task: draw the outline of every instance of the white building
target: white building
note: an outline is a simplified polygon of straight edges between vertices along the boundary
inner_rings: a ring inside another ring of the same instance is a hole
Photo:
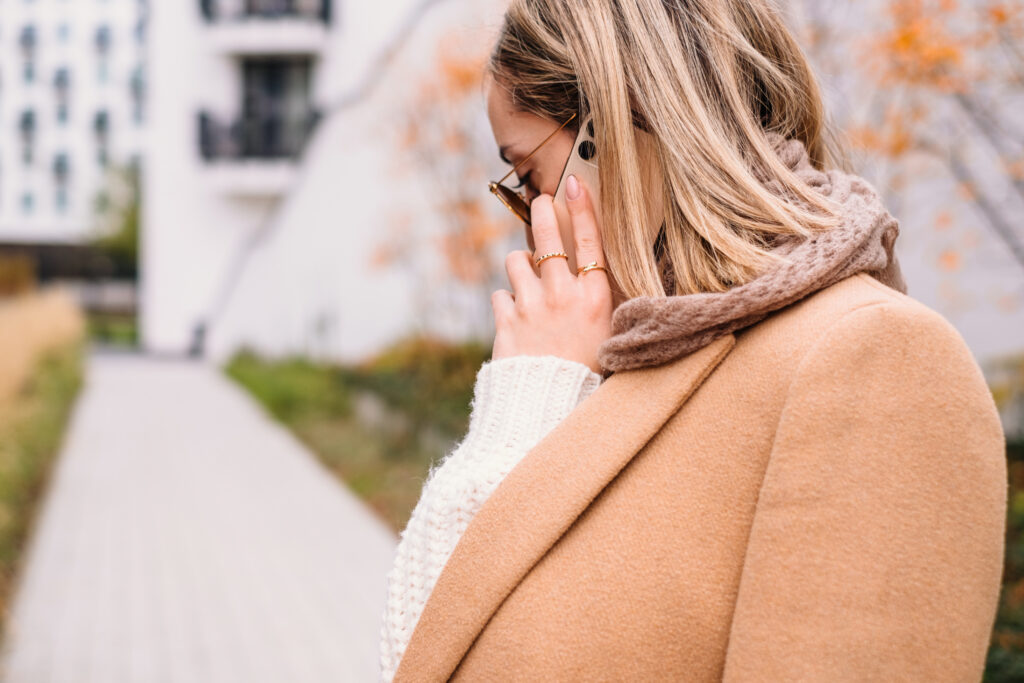
[[[430,69],[440,37],[461,26],[468,38],[479,40],[481,25],[496,29],[501,13],[495,2],[396,0],[380,3],[321,0],[177,0],[152,7],[149,62],[151,144],[144,179],[141,302],[141,342],[150,351],[175,354],[201,349],[212,359],[222,359],[245,345],[270,355],[300,352],[342,360],[361,358],[408,332],[417,317],[417,281],[401,267],[379,272],[368,263],[387,223],[386,211],[406,204],[429,222],[429,179],[395,179],[392,114],[424,69]],[[355,107],[339,112],[338,105],[364,81],[403,26],[417,26]],[[440,321],[438,328],[457,334],[457,324]],[[305,147],[307,135],[318,120],[313,143]],[[482,96],[478,115],[485,121]]]
[[[93,229],[94,202],[109,165],[129,165],[139,157],[146,114],[144,106],[145,75],[146,3],[142,0],[0,0],[0,187],[0,242],[26,244],[69,244],[79,241]]]

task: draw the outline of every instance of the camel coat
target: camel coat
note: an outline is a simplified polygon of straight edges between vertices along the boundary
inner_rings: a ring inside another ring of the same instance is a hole
[[[1000,590],[1008,487],[1004,436],[994,402],[977,364],[957,331],[939,313],[859,272],[666,365],[616,372],[524,457],[482,507],[457,545],[431,594],[398,669],[395,681],[978,681],[981,677]]]

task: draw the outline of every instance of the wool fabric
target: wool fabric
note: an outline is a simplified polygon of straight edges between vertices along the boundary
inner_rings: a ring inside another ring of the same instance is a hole
[[[429,472],[419,500],[400,538],[392,568],[387,578],[387,598],[380,631],[380,680],[390,682],[437,577],[466,527],[494,489],[523,456],[601,384],[601,376],[584,364],[551,355],[541,356],[520,355],[488,361],[478,371],[474,387],[469,429],[463,440]]]

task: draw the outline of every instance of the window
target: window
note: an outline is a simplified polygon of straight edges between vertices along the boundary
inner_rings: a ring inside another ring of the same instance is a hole
[[[111,31],[109,26],[105,25],[101,25],[96,29],[95,40],[96,48],[99,53],[104,54],[108,52],[111,44]]]
[[[30,83],[34,81],[35,77],[35,69],[34,65],[37,45],[37,39],[36,30],[33,25],[27,25],[23,27],[19,37],[19,45],[22,51],[23,63],[23,78],[26,83]]]
[[[33,25],[27,25],[23,27],[19,37],[19,44],[25,56],[30,56],[34,54],[36,47],[37,39],[36,30]]]
[[[66,96],[70,86],[70,70],[66,67],[60,67],[55,71],[54,80],[54,86],[59,97]]]
[[[34,198],[31,192],[26,191],[22,195],[21,200],[21,204],[22,212],[26,214],[31,214],[33,210],[34,206]]]
[[[131,89],[133,109],[133,118],[136,124],[142,124],[144,115],[145,75],[142,64],[136,66],[132,73],[130,85]]]
[[[65,44],[69,41],[70,37],[70,27],[68,23],[61,23],[57,29],[57,37],[59,42]]]
[[[109,164],[108,151],[110,121],[109,114],[106,110],[99,110],[95,115],[93,126],[96,137],[97,149],[97,161],[100,166],[105,167]]]
[[[263,157],[292,157],[300,152],[308,134],[313,115],[310,97],[310,60],[303,58],[268,58],[243,61],[243,97],[241,131],[244,156]]]
[[[35,110],[27,109],[23,111],[19,120],[19,129],[22,140],[22,160],[25,165],[31,165],[33,162],[33,146],[36,129]]]
[[[58,186],[55,191],[55,207],[58,213],[65,214],[67,212],[69,205],[68,193],[67,188],[63,186]]]
[[[67,123],[68,117],[68,106],[71,77],[70,71],[68,67],[61,67],[56,70],[54,78],[54,85],[56,97],[57,113],[57,122],[63,125]]]
[[[70,161],[67,152],[60,152],[54,156],[53,167],[54,180],[57,185],[63,185],[67,183],[70,175]]]

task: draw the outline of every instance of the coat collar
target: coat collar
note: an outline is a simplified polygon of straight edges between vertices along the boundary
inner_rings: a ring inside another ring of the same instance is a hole
[[[448,680],[499,605],[569,527],[579,515],[678,410],[736,344],[735,335],[730,333],[689,355],[663,365],[616,372],[549,433],[510,472],[468,525],[438,578],[405,651],[394,679],[395,683]]]

